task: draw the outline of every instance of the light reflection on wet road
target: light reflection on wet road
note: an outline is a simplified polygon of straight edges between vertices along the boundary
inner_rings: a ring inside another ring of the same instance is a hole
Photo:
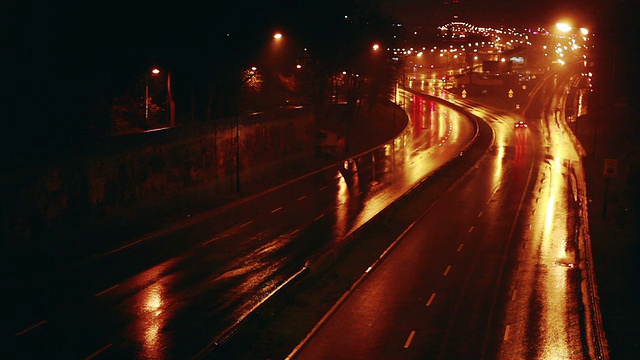
[[[209,334],[216,335],[245,315],[300,266],[305,258],[322,249],[341,241],[351,232],[363,224],[435,169],[460,152],[473,137],[473,128],[467,119],[446,107],[412,94],[399,92],[399,97],[411,113],[410,124],[398,138],[378,150],[347,160],[343,165],[342,171],[329,170],[301,181],[285,191],[297,194],[293,209],[277,211],[303,214],[309,210],[312,216],[300,217],[294,222],[284,224],[278,234],[272,234],[273,224],[268,219],[236,220],[242,229],[235,228],[228,230],[236,234],[228,234],[225,230],[215,236],[226,241],[208,245],[211,249],[228,251],[234,254],[226,262],[218,264],[220,275],[193,285],[200,287],[219,289],[219,297],[223,300],[210,309],[217,321],[209,326]],[[197,263],[208,260],[190,252],[175,259],[177,268],[187,263]],[[321,191],[298,193],[300,188],[307,189],[313,186],[317,189],[327,187]],[[137,321],[153,328],[158,322],[142,320]],[[173,275],[169,272],[155,281],[161,283]],[[285,207],[286,204],[271,203],[268,208]],[[333,192],[334,201],[328,205],[325,200]],[[183,287],[183,280],[171,285],[175,288]],[[330,231],[315,229],[319,227],[330,227]],[[123,307],[118,311],[126,313],[129,308]],[[316,219],[322,214],[320,221],[313,221],[309,218]],[[172,322],[176,321],[184,322],[177,319],[167,319]],[[194,292],[191,285],[187,292]],[[251,241],[244,244],[243,238]],[[176,332],[187,330],[178,328]],[[312,243],[307,238],[314,238]],[[416,103],[420,108],[414,109]]]
[[[511,301],[507,302],[504,310],[509,328],[508,339],[499,348],[499,359],[512,359],[514,354],[520,354],[520,358],[543,359],[587,359],[582,312],[580,260],[578,253],[577,224],[576,185],[578,180],[573,168],[581,166],[579,156],[563,126],[558,124],[555,111],[551,111],[541,123],[547,150],[543,164],[536,180],[535,195],[531,202],[531,211],[528,223],[523,232],[524,241],[518,256],[518,270],[514,275],[511,286]],[[548,107],[554,110],[562,99],[563,89],[559,88]]]
[[[351,358],[373,358],[418,359],[428,358],[571,359],[587,358],[582,312],[580,260],[577,255],[578,243],[575,234],[577,224],[576,186],[581,181],[575,170],[579,165],[579,158],[567,135],[551,115],[525,129],[513,129],[517,115],[489,109],[467,100],[444,94],[447,100],[465,107],[488,122],[495,132],[495,141],[486,158],[467,176],[449,190],[405,236],[376,268],[367,275],[312,337],[290,355],[302,359]],[[550,107],[554,110],[563,91],[559,88]]]
[[[566,97],[563,82],[559,80],[545,111],[545,117],[539,122],[543,152],[533,197],[523,218],[521,247],[517,256],[517,269],[508,286],[509,292],[505,296],[510,299],[500,311],[505,317],[502,338],[497,357],[503,359],[585,359],[586,345],[585,341],[581,292],[581,276],[578,255],[577,222],[576,181],[585,181],[577,176],[574,167],[581,167],[580,158],[567,130],[558,117]],[[524,144],[524,133],[516,133],[516,160]],[[506,132],[496,131],[496,144],[501,150]],[[469,107],[469,101],[449,99],[455,103]],[[476,113],[479,117],[487,119],[487,114]],[[499,164],[496,158],[496,169]]]

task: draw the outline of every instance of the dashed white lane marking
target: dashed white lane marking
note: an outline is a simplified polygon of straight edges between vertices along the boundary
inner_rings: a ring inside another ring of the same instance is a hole
[[[89,360],[95,357],[106,350],[112,346],[112,344],[109,344],[90,355],[89,357],[85,358],[85,360]]]
[[[404,345],[404,348],[408,348],[409,347],[412,340],[415,334],[415,331],[411,331],[411,332]]]
[[[457,249],[457,252],[460,252],[462,249],[464,245],[462,242]]]
[[[481,210],[478,215],[477,216],[477,217],[481,217],[483,213]]]
[[[201,245],[205,245],[214,241],[218,240],[218,238],[216,237],[211,238],[213,239],[208,240]]]
[[[278,207],[278,208],[271,210],[271,212],[272,214],[281,210],[282,210],[282,207]]]
[[[508,340],[509,339],[509,335],[510,325],[506,325],[505,330],[504,337],[504,341]]]
[[[117,284],[113,286],[112,286],[109,288],[98,293],[93,296],[98,297],[116,288],[120,286],[121,285]]]
[[[469,233],[473,231],[474,230],[474,226],[471,226],[468,231]]]
[[[20,336],[38,327],[44,325],[47,321],[45,320],[43,320],[15,334],[16,337]]]
[[[251,221],[249,221],[239,226],[242,228],[254,222],[253,221],[252,219]]]
[[[427,307],[430,306],[436,295],[436,293],[432,293],[432,294],[429,299],[427,303],[426,304]]]
[[[319,191],[326,189],[327,187],[328,186],[324,186],[318,189],[321,190]]]
[[[443,276],[447,276],[447,275],[449,272],[451,268],[451,264],[450,266],[449,264],[444,272]]]
[[[302,200],[306,198],[306,196],[302,196],[297,199],[298,201]]]
[[[316,221],[324,217],[324,214],[322,214],[318,216],[314,219]]]

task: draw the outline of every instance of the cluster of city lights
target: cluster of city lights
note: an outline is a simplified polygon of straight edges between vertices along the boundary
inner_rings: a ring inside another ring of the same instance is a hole
[[[528,39],[527,31],[519,31],[514,28],[501,28],[497,29],[486,27],[480,27],[464,22],[452,22],[447,24],[443,25],[438,28],[443,36],[446,34],[452,38],[465,38],[470,34],[474,34],[486,37],[496,38],[496,41],[502,37],[508,37],[513,38],[507,41],[526,42]]]
[[[461,40],[466,38],[473,34],[482,36],[491,40],[484,42],[475,42],[475,45],[469,41],[468,46],[468,50],[464,44],[459,45],[461,49],[458,55],[468,51],[478,52],[478,48],[492,48],[499,53],[522,45],[532,46],[528,34],[532,32],[527,30],[519,31],[514,28],[502,28],[496,29],[488,27],[480,27],[464,22],[452,22],[439,27],[442,36],[447,35],[453,39]],[[456,49],[442,49],[441,52],[454,52],[459,51]],[[490,53],[494,51],[485,49],[485,52]],[[436,49],[431,51],[438,51]]]
[[[582,51],[588,49],[589,34],[589,30],[585,28],[577,28],[565,23],[557,23],[556,26],[558,32],[549,32],[548,34],[555,39],[553,47],[553,51],[557,57],[555,60],[558,64],[564,65],[569,61],[583,60],[586,66],[586,54]],[[545,51],[544,55],[549,56],[549,47],[544,44],[543,49]]]

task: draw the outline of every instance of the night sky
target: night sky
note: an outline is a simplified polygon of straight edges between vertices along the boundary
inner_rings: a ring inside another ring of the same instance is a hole
[[[454,15],[458,15],[460,20],[467,21],[481,25],[489,25],[494,26],[503,24],[508,26],[525,25],[547,26],[556,22],[561,18],[570,18],[580,22],[580,26],[589,26],[594,24],[596,18],[607,5],[601,1],[589,0],[576,0],[554,1],[549,0],[527,1],[499,0],[459,0],[456,5],[453,0],[379,0],[381,9],[392,14],[399,19],[410,25],[418,25],[428,23],[438,25],[451,19]]]
[[[265,31],[282,20],[297,26],[313,26],[330,20],[337,12],[348,12],[344,1],[333,0],[313,1],[258,1],[254,0],[201,2],[134,1],[84,2],[76,0],[44,1],[2,3],[1,7],[3,30],[2,66],[4,70],[5,110],[5,129],[1,143],[8,148],[37,146],[51,138],[73,141],[72,130],[87,121],[86,106],[95,98],[115,93],[147,68],[160,60],[171,66],[186,65],[214,58],[226,31],[249,34],[253,31]],[[375,7],[409,25],[435,26],[451,21],[454,14],[459,15],[459,19],[480,25],[492,26],[521,24],[551,26],[560,19],[569,18],[578,26],[600,26],[614,39],[624,38],[636,43],[629,29],[637,31],[631,1],[605,1],[585,0],[550,1],[462,0],[456,5],[443,6],[443,0],[354,0]],[[9,151],[2,151],[6,157]]]

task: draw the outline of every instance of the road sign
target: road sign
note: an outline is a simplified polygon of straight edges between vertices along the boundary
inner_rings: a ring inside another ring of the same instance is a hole
[[[603,172],[604,176],[611,177],[615,177],[617,176],[618,168],[618,160],[616,159],[605,159],[604,162],[604,168]]]

